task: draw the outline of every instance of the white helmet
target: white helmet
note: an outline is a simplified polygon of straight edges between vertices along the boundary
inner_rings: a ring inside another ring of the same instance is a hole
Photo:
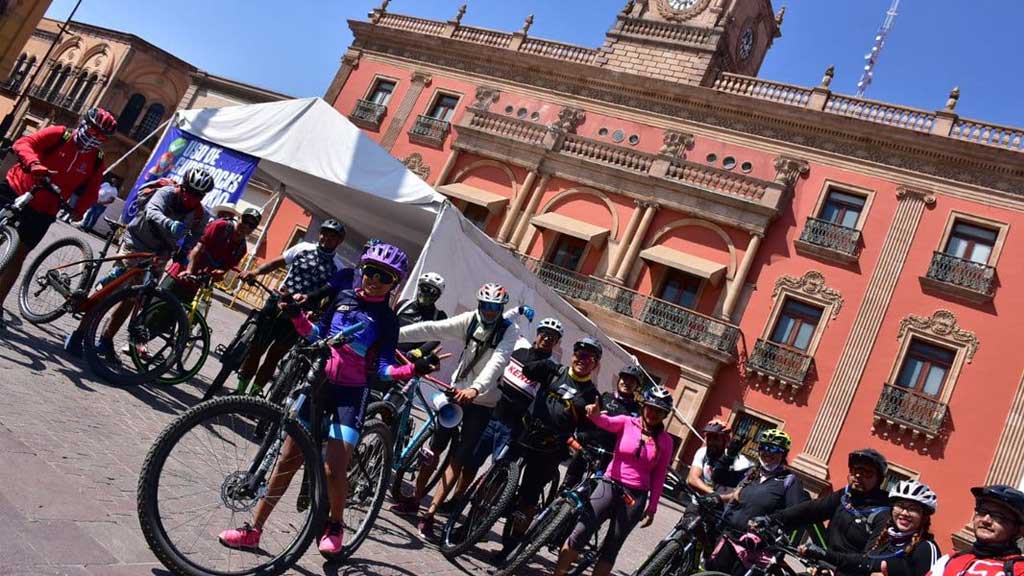
[[[902,480],[889,490],[889,496],[890,500],[898,499],[914,501],[922,505],[932,513],[936,512],[937,506],[937,495],[927,485],[915,480]]]
[[[478,301],[482,303],[500,304],[501,305],[507,304],[510,298],[508,292],[501,285],[494,283],[489,283],[482,286],[478,292],[477,297]]]
[[[434,287],[439,293],[443,293],[445,286],[445,280],[440,274],[432,272],[428,272],[421,275],[418,279],[417,285],[428,285]]]
[[[557,319],[551,318],[546,318],[541,320],[537,328],[538,332],[542,329],[547,329],[557,333],[560,337],[564,334],[562,325]]]

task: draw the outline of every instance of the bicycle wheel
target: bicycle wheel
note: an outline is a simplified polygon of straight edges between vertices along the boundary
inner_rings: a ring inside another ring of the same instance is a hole
[[[0,226],[0,272],[2,272],[14,257],[20,244],[20,237],[17,230],[13,227],[9,225]]]
[[[93,259],[93,252],[91,246],[79,238],[70,237],[61,239],[46,247],[31,263],[22,280],[19,292],[19,307],[22,317],[34,324],[44,324],[55,320],[65,314],[68,297],[75,291],[88,291],[90,266],[82,262]]]
[[[420,449],[430,441],[430,435],[426,435],[422,440],[420,445],[416,450],[409,453],[397,468],[392,482],[391,491],[392,498],[396,500],[412,496],[420,473],[421,461]],[[451,450],[447,448],[442,456],[438,459],[438,463],[424,487],[424,493],[430,493],[443,476],[450,463],[451,455]]]
[[[681,558],[682,546],[677,540],[669,540],[660,543],[634,574],[634,576],[672,576],[688,574],[695,567],[685,558]]]
[[[527,531],[522,541],[511,554],[506,565],[494,574],[497,576],[510,576],[517,573],[536,553],[558,534],[564,532],[569,524],[575,521],[575,515],[574,505],[566,499],[560,499],[550,507],[546,509],[536,518]]]
[[[264,398],[276,405],[282,405],[290,392],[294,389],[296,383],[302,379],[308,372],[310,368],[309,361],[301,355],[297,354],[293,351],[288,352],[280,364],[276,373],[265,391]]]
[[[387,485],[390,474],[393,442],[390,430],[380,421],[365,421],[359,442],[354,448],[347,471],[348,495],[344,511],[344,524],[348,531],[342,551],[337,555],[322,554],[326,558],[333,561],[342,560],[351,556],[363,543],[372,529],[387,493]]]
[[[561,474],[559,470],[555,470],[552,478],[549,482],[543,496],[543,500],[542,505],[546,507],[551,504],[560,493]]]
[[[133,287],[117,291],[88,313],[85,320],[86,327],[83,336],[84,355],[91,369],[104,380],[118,385],[135,385],[154,381],[168,370],[173,362],[181,355],[188,335],[188,323],[184,310],[174,295],[162,289],[156,288]],[[130,308],[129,317],[113,336],[111,349],[100,349],[100,340],[107,331],[111,320],[117,313],[122,304]],[[146,360],[139,368],[134,363],[122,361],[120,356],[133,350]],[[151,313],[157,309],[167,310],[167,321],[157,323],[150,320]]]
[[[581,551],[575,564],[568,573],[569,576],[582,576],[597,561],[600,549],[610,529],[610,523],[606,521],[601,523],[591,536],[587,543]],[[560,534],[548,544],[558,547],[569,537],[573,526],[567,526],[565,534]]]
[[[326,517],[326,480],[320,452],[306,430],[296,420],[283,418],[284,410],[261,399],[242,397],[219,399],[193,407],[171,422],[161,433],[147,455],[139,477],[137,503],[140,524],[149,547],[161,562],[175,574],[189,576],[220,574],[269,576],[283,574],[300,559],[312,541],[322,531]],[[291,505],[301,484],[293,480],[264,525],[259,550],[253,553],[226,548],[218,542],[218,531],[253,522],[256,505],[266,493],[268,478],[280,463],[280,440],[289,440],[299,447],[301,462],[311,479],[310,497],[313,505],[301,513]],[[268,421],[275,432],[263,439],[253,438],[254,423]],[[244,486],[256,476],[256,487]]]
[[[197,315],[191,325],[181,354],[171,362],[169,369],[161,376],[157,380],[160,384],[173,385],[188,381],[201,371],[209,355],[210,349],[210,330],[206,321],[202,316]],[[148,359],[140,356],[140,349],[136,347],[131,347],[128,352],[137,369],[142,370],[149,363]]]
[[[441,547],[442,554],[449,559],[456,557],[477,544],[488,532],[511,505],[515,496],[520,473],[521,464],[518,458],[507,458],[497,462],[490,467],[485,475],[478,477],[456,504],[443,529]]]
[[[229,376],[241,365],[256,335],[257,322],[247,319],[239,329],[234,338],[223,351],[220,358],[221,366],[204,395],[203,400],[211,399],[214,394],[222,389]]]

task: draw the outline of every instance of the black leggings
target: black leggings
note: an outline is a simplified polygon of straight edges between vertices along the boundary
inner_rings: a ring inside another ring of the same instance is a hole
[[[608,534],[599,552],[598,560],[613,563],[626,539],[643,515],[646,509],[648,496],[647,492],[627,488],[621,485],[615,485],[614,481],[602,478],[596,484],[584,513],[584,520],[589,518],[590,522],[579,521],[569,538],[568,543],[573,550],[580,551],[585,547],[595,530],[606,520],[610,523]],[[631,498],[631,503],[626,501]]]

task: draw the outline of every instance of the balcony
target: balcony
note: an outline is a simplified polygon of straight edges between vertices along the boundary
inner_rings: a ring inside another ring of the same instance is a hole
[[[809,216],[798,240],[794,243],[797,251],[806,254],[817,256],[844,264],[857,262],[861,248],[861,231]]]
[[[876,424],[886,424],[898,432],[910,431],[913,436],[923,436],[930,441],[939,435],[945,423],[948,410],[947,405],[933,397],[899,386],[886,383],[883,387],[882,393],[874,410]]]
[[[378,130],[387,113],[387,107],[381,104],[365,100],[359,99],[348,118],[355,124],[363,128],[374,130]]]
[[[988,265],[966,260],[936,250],[926,275],[919,279],[924,287],[946,295],[965,300],[970,303],[981,304],[991,301],[993,296],[995,276],[995,268]]]
[[[409,131],[409,137],[411,141],[424,145],[438,148],[442,147],[447,137],[450,130],[450,122],[437,119],[424,115],[419,115],[416,120],[414,125]]]
[[[795,350],[764,339],[758,339],[755,343],[753,350],[746,362],[746,369],[770,380],[775,380],[786,386],[796,389],[803,386],[812,361],[812,357]]]
[[[597,278],[585,275],[525,256],[520,256],[525,265],[546,284],[574,304],[588,303],[643,324],[658,328],[726,359],[734,357],[740,329],[731,324]]]

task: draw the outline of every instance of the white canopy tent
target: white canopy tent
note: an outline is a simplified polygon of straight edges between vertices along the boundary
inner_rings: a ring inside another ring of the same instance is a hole
[[[419,259],[411,277],[423,271],[436,271],[446,277],[448,286],[439,306],[453,313],[473,308],[478,287],[485,282],[500,282],[512,294],[512,305],[528,304],[537,309],[537,321],[546,316],[558,317],[566,327],[562,356],[566,359],[572,343],[585,333],[600,338],[606,348],[599,382],[602,389],[609,390],[619,368],[633,361],[631,356],[523,266],[517,257],[480,232],[445,199],[323,100],[312,98],[270,103],[179,112],[175,121],[181,129],[219,145],[260,158],[258,172],[280,184],[284,194],[317,217],[335,216],[360,238],[375,237],[397,244]],[[523,334],[532,339],[533,332],[522,318]],[[454,341],[446,349],[457,351],[462,347]],[[415,286],[406,286],[405,297],[413,294]]]

